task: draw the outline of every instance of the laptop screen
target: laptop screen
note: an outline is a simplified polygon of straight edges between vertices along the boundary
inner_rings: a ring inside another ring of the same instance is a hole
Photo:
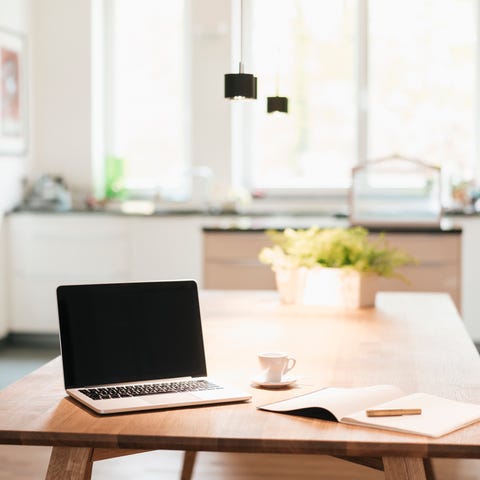
[[[72,388],[117,383],[189,376],[206,376],[206,370],[197,287],[195,281],[184,281],[60,286],[57,290],[63,368],[66,388]]]

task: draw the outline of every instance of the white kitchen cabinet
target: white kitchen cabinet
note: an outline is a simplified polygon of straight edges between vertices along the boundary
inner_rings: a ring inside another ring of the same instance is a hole
[[[200,281],[202,277],[201,228],[199,217],[189,216],[155,217],[133,217],[102,214],[44,214],[23,213],[9,215],[7,235],[8,280],[7,295],[9,299],[8,306],[9,330],[16,333],[57,333],[56,287],[63,284],[140,281],[151,281],[183,278],[194,279]]]
[[[480,273],[480,218],[476,217],[459,217],[452,220],[462,228],[462,317],[469,333],[475,342],[480,342],[480,289],[479,285]]]
[[[132,281],[151,281],[175,279],[195,279],[200,285],[202,277],[202,250],[201,217],[193,216],[171,216],[166,217],[136,217],[128,218],[129,234],[131,277]]]
[[[130,277],[128,230],[125,218],[101,215],[63,214],[19,214],[8,216],[8,238],[7,247],[9,280],[8,284],[9,308],[9,329],[14,332],[31,332],[54,333],[58,331],[57,324],[56,289],[58,285],[65,284],[128,281]]]

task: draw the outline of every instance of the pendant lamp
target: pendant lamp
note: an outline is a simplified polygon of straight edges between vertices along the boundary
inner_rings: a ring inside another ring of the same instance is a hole
[[[276,79],[276,95],[274,96],[267,97],[267,113],[272,113],[277,112],[284,113],[288,113],[288,98],[283,96],[278,96],[279,88],[279,74],[277,70]]]
[[[272,113],[277,112],[284,113],[288,113],[288,99],[287,97],[279,96],[270,96],[272,97],[267,97],[267,113]]]
[[[239,73],[235,73],[225,74],[225,82],[224,86],[225,94],[225,98],[234,100],[241,99],[257,99],[257,78],[251,74],[244,73],[243,60],[243,0],[240,0],[240,52]]]

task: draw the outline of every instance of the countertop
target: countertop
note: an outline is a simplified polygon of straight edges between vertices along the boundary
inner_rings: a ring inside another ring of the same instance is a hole
[[[462,233],[462,227],[455,226],[448,228],[440,226],[411,226],[385,225],[383,226],[372,226],[364,227],[373,233],[379,233],[383,232],[394,233],[416,234],[420,233],[431,234],[458,234]],[[267,230],[282,230],[285,228],[308,228],[312,225],[303,225],[293,226],[285,222],[280,226],[265,226],[245,227],[233,225],[229,227],[203,226],[203,232],[236,232],[240,233],[259,232],[263,232]],[[347,227],[351,226],[348,223],[335,225],[337,227]],[[321,228],[327,228],[327,226],[320,224],[317,225]]]
[[[37,210],[18,208],[8,213],[12,215],[17,214],[42,214],[63,216],[68,215],[79,215],[137,217],[200,217],[203,221],[201,226],[204,232],[262,232],[269,229],[281,230],[288,227],[293,228],[307,228],[313,225],[323,228],[332,227],[350,227],[347,215],[341,213],[331,214],[324,212],[254,212],[244,213],[225,210],[202,210],[192,209],[158,210],[146,213],[135,211],[125,211],[105,209],[76,209],[64,211],[46,210]],[[459,234],[463,230],[446,216],[439,225],[428,224],[408,225],[398,225],[366,226],[370,232],[382,232],[448,234]]]

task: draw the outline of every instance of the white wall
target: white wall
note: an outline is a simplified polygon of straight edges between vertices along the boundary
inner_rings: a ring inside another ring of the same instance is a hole
[[[22,156],[0,157],[0,338],[6,335],[8,328],[8,320],[7,316],[8,306],[7,302],[8,296],[8,283],[5,276],[6,270],[6,260],[4,223],[3,221],[4,213],[18,203],[21,198],[22,188],[22,180],[29,162],[29,154]],[[29,74],[30,59],[29,52],[30,10],[30,0],[2,0],[0,3],[0,27],[26,35],[27,41],[27,74]],[[27,92],[30,93],[29,86],[31,82],[27,82]],[[29,143],[31,149],[31,140]]]
[[[28,154],[20,157],[16,156],[0,156],[0,214],[1,214],[15,205],[21,197],[21,180],[24,174],[29,159]],[[9,30],[23,34],[27,36],[27,58],[29,51],[29,44],[30,0],[2,0],[0,3],[0,27]],[[27,61],[27,74],[29,74],[29,66]]]
[[[231,105],[224,97],[224,73],[231,73],[231,33],[230,28],[231,2],[226,0],[191,0],[191,20],[193,24],[193,36],[191,40],[192,70],[192,77],[193,81],[191,90],[192,106],[192,164],[197,165],[207,165],[211,167],[213,172],[213,195],[219,198],[225,197],[227,193],[232,180],[231,163]]]
[[[32,35],[33,69],[35,76],[35,82],[33,87],[34,113],[33,119],[35,148],[31,174],[35,176],[42,173],[48,173],[64,177],[71,188],[85,190],[92,190],[91,133],[91,72],[90,59],[91,5],[89,0],[32,0]]]
[[[22,179],[30,160],[29,154],[21,156],[0,156],[0,163],[0,338],[7,334],[8,322],[7,313],[8,283],[5,277],[6,265],[5,237],[3,217],[5,212],[17,204],[21,198],[22,190]],[[30,10],[31,4],[30,0],[0,0],[0,27],[9,30],[26,35],[27,43],[27,76],[30,71],[30,44],[29,40],[30,24]],[[30,97],[30,83],[27,77],[27,93]],[[31,138],[28,142],[31,150]]]

